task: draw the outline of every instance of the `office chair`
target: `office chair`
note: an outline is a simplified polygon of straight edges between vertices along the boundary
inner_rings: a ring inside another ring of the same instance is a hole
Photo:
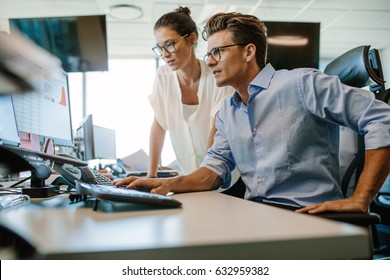
[[[338,76],[342,83],[350,86],[362,88],[368,86],[370,91],[374,93],[377,99],[389,104],[390,94],[390,90],[385,88],[385,81],[383,77],[383,73],[378,50],[374,49],[370,49],[370,45],[357,47],[343,54],[328,64],[324,70],[325,74]],[[344,196],[350,195],[358,180],[364,167],[365,157],[365,151],[364,136],[356,136],[357,148],[352,161],[346,170],[341,183],[341,188]],[[381,223],[381,215],[373,211],[371,205],[369,213],[325,213],[318,215],[327,218],[352,223],[357,225],[366,226],[372,231],[374,250],[378,250],[379,246],[376,232],[375,225]],[[355,178],[352,182],[352,178],[355,173]],[[373,203],[378,200],[376,196]]]
[[[390,96],[389,90],[385,90],[385,82],[383,78],[383,74],[379,54],[379,52],[375,49],[370,50],[370,45],[357,47],[343,54],[328,64],[324,70],[325,74],[338,76],[341,82],[347,85],[360,88],[368,86],[370,91],[374,93],[377,99],[381,100],[387,103],[389,102]],[[352,161],[349,165],[342,179],[341,186],[344,196],[348,195],[348,190],[351,185],[351,180],[354,173],[355,173],[355,179],[352,187],[356,184],[359,178],[365,162],[364,155],[365,151],[364,136],[357,136],[357,151]]]

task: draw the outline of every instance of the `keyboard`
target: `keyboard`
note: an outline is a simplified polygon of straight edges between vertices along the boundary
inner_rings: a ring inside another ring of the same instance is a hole
[[[163,207],[172,208],[176,208],[181,207],[182,203],[178,201],[169,196],[155,194],[138,190],[132,189],[123,188],[112,185],[105,185],[93,184],[81,182],[77,182],[76,186],[76,190],[77,194],[87,196],[91,196],[99,199],[112,201],[123,202],[146,204]]]
[[[93,183],[95,184],[102,185],[113,185],[113,181],[112,180],[108,178],[104,175],[100,173],[95,170],[92,170],[93,174],[94,174],[95,178]]]
[[[161,171],[157,171],[157,177],[160,178],[167,178],[174,177],[178,175],[178,171],[172,170],[159,170]],[[123,178],[131,176],[143,177],[147,176],[147,171],[130,171],[128,172],[121,177],[125,177]]]

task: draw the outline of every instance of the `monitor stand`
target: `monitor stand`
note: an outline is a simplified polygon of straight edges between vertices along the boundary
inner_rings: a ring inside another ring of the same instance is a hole
[[[30,186],[23,187],[21,190],[22,194],[28,195],[32,198],[42,198],[54,196],[59,194],[59,185],[46,185],[45,180],[50,176],[51,172],[50,168],[44,164],[40,164],[39,166],[35,166],[35,169],[31,171],[31,181]]]
[[[21,190],[22,194],[24,194],[28,195],[32,198],[42,198],[54,196],[59,194],[59,186],[55,185],[43,185],[45,186],[36,187],[32,186],[28,187],[23,187]]]

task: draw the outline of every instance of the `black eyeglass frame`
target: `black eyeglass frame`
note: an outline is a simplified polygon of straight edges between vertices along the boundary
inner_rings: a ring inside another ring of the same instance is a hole
[[[211,57],[215,62],[219,62],[221,59],[221,51],[222,49],[231,47],[236,46],[241,46],[249,44],[250,43],[236,43],[238,44],[234,44],[228,45],[215,47],[210,50],[210,52],[206,53],[203,57],[204,62],[206,62],[207,63],[210,58]],[[215,53],[219,54],[218,55],[218,60],[215,56]]]
[[[176,51],[175,46],[175,45],[179,40],[187,37],[188,35],[189,37],[189,33],[188,33],[172,41],[165,42],[162,46],[161,46],[157,44],[152,49],[155,54],[160,57],[164,56],[163,55],[163,50],[164,50],[169,53],[173,53]]]

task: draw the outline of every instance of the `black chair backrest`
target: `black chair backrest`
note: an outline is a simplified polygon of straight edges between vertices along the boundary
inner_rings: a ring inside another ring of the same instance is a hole
[[[347,85],[360,88],[368,86],[373,93],[375,93],[377,99],[381,100],[388,103],[390,98],[390,90],[385,90],[385,82],[378,50],[374,49],[370,49],[370,45],[356,47],[343,54],[331,62],[325,67],[324,72],[325,74],[338,76],[341,82]],[[364,166],[365,154],[364,136],[358,136],[357,151],[354,158],[347,169],[341,183],[341,188],[345,196],[347,195],[347,191],[352,177],[355,172],[356,176],[355,185],[357,182]]]
[[[370,45],[365,46],[359,46],[343,54],[328,64],[324,70],[324,73],[331,75],[335,75],[339,77],[342,83],[350,86],[362,88],[363,87],[373,85],[377,85],[381,86],[380,91],[383,91],[385,82],[383,75],[382,68],[379,56],[379,52],[375,49],[370,50]]]

